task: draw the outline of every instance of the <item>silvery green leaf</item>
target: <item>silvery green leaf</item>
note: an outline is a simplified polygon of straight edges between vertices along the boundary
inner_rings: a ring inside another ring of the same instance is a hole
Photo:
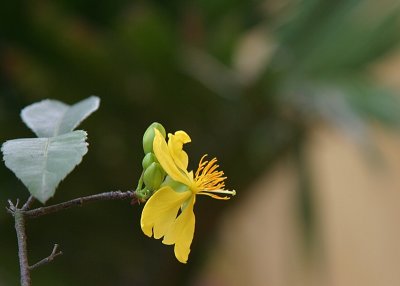
[[[94,95],[73,105],[68,105],[60,101],[47,99],[33,104],[26,107],[21,111],[21,115],[22,119],[26,124],[38,137],[51,137],[61,135],[72,131],[86,118],[93,112],[97,110],[99,106],[100,99]]]
[[[81,162],[83,156],[88,151],[86,142],[87,134],[85,131],[78,130],[58,136],[49,138],[34,138],[9,140],[2,145],[3,158],[7,167],[12,170],[15,174],[24,184],[32,195],[41,202],[45,203],[49,198],[53,196],[58,185],[74,168],[77,165]]]

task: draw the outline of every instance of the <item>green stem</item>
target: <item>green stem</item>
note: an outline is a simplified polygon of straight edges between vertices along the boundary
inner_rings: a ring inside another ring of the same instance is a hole
[[[144,171],[143,171],[139,179],[139,181],[136,189],[135,192],[134,192],[137,199],[142,202],[146,201],[149,197],[150,196],[150,192],[146,187],[142,189],[143,183]]]
[[[143,178],[144,172],[143,170],[139,179],[137,187],[135,191],[135,193],[136,193],[142,189],[143,182]]]

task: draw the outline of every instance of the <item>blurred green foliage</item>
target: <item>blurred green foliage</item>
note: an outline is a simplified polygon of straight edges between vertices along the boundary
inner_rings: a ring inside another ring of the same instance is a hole
[[[101,203],[28,222],[28,231],[31,261],[39,260],[50,252],[53,242],[60,243],[65,254],[50,265],[35,271],[32,278],[36,285],[188,285],[208,256],[207,247],[213,243],[217,216],[222,208],[233,207],[245,193],[245,188],[266,168],[289,152],[299,152],[309,130],[321,121],[333,124],[362,143],[368,140],[366,121],[373,120],[394,128],[400,125],[399,99],[389,90],[378,85],[368,71],[369,66],[395,48],[399,39],[399,6],[396,1],[352,0],[328,1],[318,0],[288,1],[221,1],[201,0],[189,1],[48,1],[31,1],[17,0],[0,2],[0,140],[33,136],[23,125],[17,115],[22,107],[45,98],[54,98],[70,104],[93,94],[102,98],[102,107],[82,125],[89,135],[89,151],[81,165],[60,187],[52,202],[105,191],[134,189],[142,166],[141,136],[150,122],[159,121],[171,132],[180,129],[187,131],[195,144],[187,147],[193,169],[204,151],[216,156],[228,177],[228,186],[238,190],[238,196],[228,205],[210,200],[197,203],[196,233],[189,264],[184,267],[174,260],[172,249],[142,235],[139,225],[140,207],[117,203]],[[18,278],[16,247],[11,218],[4,212],[0,212],[0,284],[16,285]],[[7,199],[24,198],[28,195],[19,181],[3,166],[0,170],[0,205],[5,206]],[[305,211],[305,220],[310,221],[310,213]]]

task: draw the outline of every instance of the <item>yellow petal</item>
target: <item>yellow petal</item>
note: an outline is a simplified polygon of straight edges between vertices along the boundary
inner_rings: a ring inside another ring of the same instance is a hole
[[[189,136],[186,132],[182,131],[177,131],[174,135],[172,134],[168,134],[169,139],[168,144],[169,151],[176,165],[182,170],[187,170],[188,164],[188,157],[187,153],[183,150],[183,144],[185,144],[191,142],[191,140]]]
[[[147,236],[151,237],[154,231],[154,237],[158,239],[165,235],[168,231],[174,222],[177,216],[179,210],[182,204],[192,195],[191,192],[176,192],[168,186],[165,186],[154,193],[146,203],[143,209],[141,219],[141,227],[143,231]]]
[[[186,185],[191,185],[191,182],[187,175],[186,169],[179,169],[169,151],[168,145],[163,137],[159,131],[155,128],[155,137],[153,143],[153,150],[155,154],[157,159],[166,173],[174,180],[182,183]]]
[[[165,244],[175,244],[174,250],[176,258],[182,263],[186,263],[190,252],[190,247],[193,239],[195,226],[195,218],[193,208],[195,201],[195,196],[193,195],[189,200],[186,206],[182,212],[177,218],[167,233],[164,237],[163,242]]]

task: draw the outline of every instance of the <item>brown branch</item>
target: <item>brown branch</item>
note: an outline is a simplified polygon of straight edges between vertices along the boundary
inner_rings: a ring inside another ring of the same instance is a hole
[[[39,217],[45,215],[57,212],[63,210],[68,209],[75,206],[80,206],[92,202],[110,200],[118,200],[131,199],[135,199],[136,197],[135,193],[132,191],[123,192],[119,191],[110,191],[112,192],[107,192],[89,196],[78,198],[65,202],[45,207],[35,208],[37,209],[28,210],[23,212],[24,216],[31,218]]]
[[[58,256],[63,254],[62,251],[58,251],[59,245],[57,244],[55,244],[51,253],[49,256],[43,259],[31,266],[29,266],[29,270],[31,270],[46,264],[52,261]]]
[[[21,286],[31,286],[31,281],[30,270],[37,268],[50,262],[58,256],[62,254],[62,252],[57,250],[59,245],[55,244],[51,254],[47,257],[43,259],[31,266],[29,266],[27,250],[27,239],[25,225],[25,218],[34,218],[64,210],[76,206],[80,206],[92,202],[110,200],[121,200],[130,199],[134,202],[137,198],[134,191],[120,192],[122,191],[112,191],[75,199],[54,205],[29,210],[36,199],[31,195],[22,208],[18,208],[19,201],[18,199],[15,205],[9,200],[9,205],[6,209],[14,218],[15,222],[15,226],[18,244],[18,253],[20,266]]]
[[[25,227],[25,218],[23,212],[18,207],[18,202],[14,206],[9,200],[9,209],[12,213],[14,217],[18,246],[18,252],[20,267],[20,273],[21,277],[20,281],[22,286],[30,286],[31,284],[30,270],[29,267],[27,251],[27,239]]]

